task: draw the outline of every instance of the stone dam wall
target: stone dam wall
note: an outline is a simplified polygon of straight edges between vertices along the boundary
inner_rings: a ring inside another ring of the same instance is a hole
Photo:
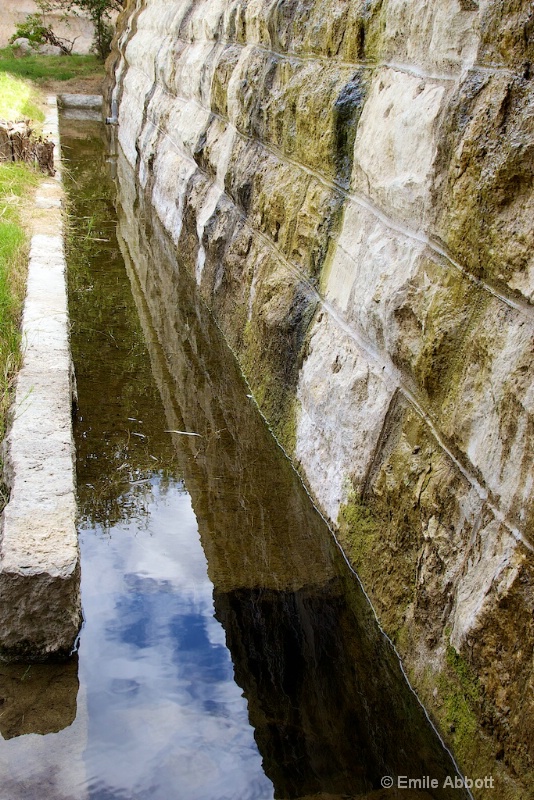
[[[495,774],[501,798],[527,798],[534,787],[533,557],[534,541],[534,275],[533,110],[534,10],[527,0],[164,0],[131,0],[121,18],[110,68],[109,109],[118,109],[120,145],[145,195],[170,235],[237,357],[260,406],[357,570],[386,632],[393,638],[415,687],[469,776]]]

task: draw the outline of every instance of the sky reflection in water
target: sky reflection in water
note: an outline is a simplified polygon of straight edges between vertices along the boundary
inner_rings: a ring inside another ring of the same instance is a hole
[[[233,669],[222,628],[213,615],[212,589],[189,496],[180,484],[161,485],[156,475],[142,528],[134,521],[118,523],[109,531],[89,529],[82,532],[82,549],[84,560],[83,595],[86,618],[80,655],[81,681],[88,687],[89,741],[84,758],[88,774],[91,800],[118,798],[168,800],[173,786],[176,797],[259,800],[273,797],[272,785],[264,774],[252,730],[248,722],[246,702],[233,679]]]

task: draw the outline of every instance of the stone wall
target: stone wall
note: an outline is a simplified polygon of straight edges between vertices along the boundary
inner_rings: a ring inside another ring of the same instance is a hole
[[[534,785],[533,615],[532,556],[534,545],[533,212],[532,78],[534,11],[527,0],[431,0],[173,0],[131,1],[120,22],[111,101],[119,107],[119,144],[240,361],[261,408],[325,514],[336,527],[387,632],[394,638],[414,683],[469,775],[495,773],[503,799],[525,797]]]

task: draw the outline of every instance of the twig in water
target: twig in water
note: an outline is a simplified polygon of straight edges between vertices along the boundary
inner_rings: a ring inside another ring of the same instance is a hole
[[[190,432],[175,430],[167,430],[164,432],[168,432],[181,435],[191,436],[202,437],[202,435],[198,433]]]

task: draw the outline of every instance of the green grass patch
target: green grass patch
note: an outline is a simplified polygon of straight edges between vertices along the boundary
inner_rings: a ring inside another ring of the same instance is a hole
[[[100,75],[104,76],[104,64],[94,55],[84,55],[74,54],[66,56],[55,56],[33,55],[15,58],[11,46],[0,50],[0,73],[8,73],[13,76],[32,80],[38,84],[50,81],[65,81],[76,78],[92,77]]]
[[[20,362],[20,318],[25,293],[28,247],[28,236],[22,224],[22,207],[25,200],[42,177],[30,166],[20,163],[0,164],[0,441],[4,438],[12,383]],[[0,484],[0,510],[7,498],[5,490]]]
[[[0,119],[11,121],[15,121],[25,119],[30,119],[36,122],[43,122],[45,116],[39,104],[39,98],[37,92],[28,82],[0,70]]]
[[[25,293],[28,249],[28,237],[22,219],[24,201],[40,180],[40,175],[29,165],[22,163],[0,163],[0,441],[4,438],[12,384],[20,362],[20,318]],[[28,81],[0,69],[0,118],[10,121],[29,119],[38,125],[46,118],[41,107],[38,90]],[[0,511],[7,500],[7,491],[0,481]],[[0,459],[0,476],[2,464]]]

